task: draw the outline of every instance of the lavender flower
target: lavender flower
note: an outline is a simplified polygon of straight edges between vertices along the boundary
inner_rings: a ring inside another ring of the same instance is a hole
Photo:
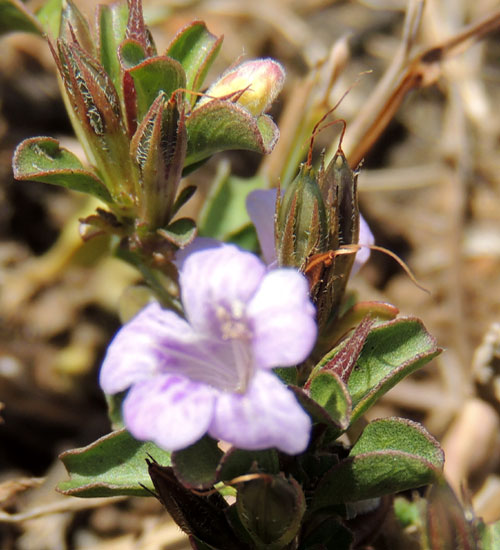
[[[112,394],[130,389],[123,403],[123,415],[126,428],[139,440],[150,440],[167,450],[179,450],[195,442],[206,433],[243,449],[262,449],[275,447],[291,455],[303,452],[308,445],[311,421],[291,392],[270,369],[275,367],[292,366],[307,358],[316,340],[315,310],[308,296],[308,286],[304,276],[292,269],[278,269],[268,272],[265,265],[254,255],[228,244],[215,248],[195,250],[183,258],[180,268],[181,296],[186,316],[186,320],[154,303],[149,305],[119,331],[109,347],[100,374],[100,384],[105,393]]]
[[[247,197],[246,205],[248,213],[255,227],[261,248],[263,258],[267,265],[272,266],[276,265],[276,254],[274,236],[274,218],[277,189],[263,190],[258,189],[251,192]],[[360,213],[359,244],[364,245],[370,245],[374,244],[374,238],[367,223]],[[359,270],[369,258],[371,249],[364,247],[357,252],[351,272],[351,276],[358,272]]]

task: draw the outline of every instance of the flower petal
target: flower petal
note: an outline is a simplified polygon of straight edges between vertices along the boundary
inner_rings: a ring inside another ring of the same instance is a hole
[[[258,189],[248,194],[246,201],[246,208],[253,224],[256,230],[264,261],[268,266],[276,261],[276,254],[274,234],[274,223],[276,204],[277,189],[262,190]]]
[[[228,442],[241,449],[258,450],[275,447],[280,450],[289,454],[298,454],[305,450],[309,441],[311,425],[310,417],[301,407],[292,392],[272,372],[258,371],[252,380],[245,394],[223,393],[217,399],[214,419],[208,430],[211,436]]]
[[[168,354],[168,343],[173,342],[174,346],[181,342],[188,346],[196,339],[191,328],[187,322],[171,311],[162,309],[158,303],[152,303],[139,312],[136,316],[119,330],[109,346],[100,371],[99,383],[104,392],[108,394],[113,394],[124,390],[136,382],[147,379],[155,375],[172,362]]]
[[[309,298],[309,291],[307,282],[304,276],[294,269],[281,268],[268,273],[247,308],[248,317],[252,320],[252,325],[254,337],[253,348],[255,361],[259,368],[271,368],[279,366],[292,366],[305,360],[315,344],[317,333],[315,318],[315,309]]]
[[[178,250],[175,255],[174,263],[179,270],[181,270],[185,260],[189,255],[193,253],[199,251],[222,247],[224,243],[213,238],[209,237],[196,237],[192,242],[182,249]]]
[[[367,223],[360,213],[359,226],[359,238],[358,240],[359,244],[370,245],[374,245],[374,237]],[[370,254],[370,249],[366,247],[362,247],[356,254],[354,263],[351,272],[351,276],[358,272],[363,265],[368,261]]]
[[[206,385],[191,381],[184,377],[170,374],[166,374],[135,384],[128,393],[123,404],[123,415],[125,425],[132,435],[139,440],[152,441],[159,446],[170,451],[182,449],[194,443],[205,434],[211,422],[213,416],[216,391]]]
[[[266,271],[265,265],[253,254],[243,251],[232,245],[224,245],[217,248],[193,252],[184,261],[180,274],[181,293],[186,315],[194,330],[206,335],[221,339],[220,326],[220,320],[221,308],[231,314],[240,312],[256,291]]]

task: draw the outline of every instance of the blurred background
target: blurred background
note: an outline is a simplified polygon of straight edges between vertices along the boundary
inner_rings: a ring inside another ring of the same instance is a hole
[[[402,314],[420,317],[445,351],[426,368],[400,383],[369,411],[369,418],[399,415],[422,422],[445,448],[447,478],[468,510],[487,521],[500,520],[500,30],[498,0],[357,1],[311,0],[144,0],[145,13],[160,53],[179,29],[193,19],[204,19],[211,33],[224,35],[223,47],[206,83],[230,65],[255,57],[272,57],[282,62],[287,72],[286,86],[271,111],[281,130],[281,141],[269,157],[237,151],[215,157],[188,178],[201,189],[189,208],[194,213],[222,167],[244,179],[260,173],[272,185],[288,181],[291,155],[306,157],[311,120],[315,122],[351,88],[334,115],[348,121],[344,149],[354,166],[363,159],[359,180],[361,209],[375,236],[376,243],[400,255],[428,292],[421,291],[392,259],[376,251],[351,284],[361,298],[387,301],[398,307]],[[58,495],[53,487],[67,475],[56,456],[67,449],[86,445],[109,431],[105,402],[97,383],[97,372],[107,343],[120,325],[118,313],[130,286],[140,280],[135,270],[108,256],[106,240],[94,239],[83,245],[78,233],[78,219],[91,213],[96,206],[83,196],[41,183],[13,181],[11,159],[15,146],[25,138],[42,135],[55,137],[74,152],[79,151],[61,98],[49,49],[41,37],[19,33],[0,38],[0,407],[0,549],[39,550],[144,550],[189,548],[182,534],[154,499],[80,500]],[[321,133],[316,142],[317,154],[325,148],[327,157],[338,147],[338,131],[334,126]],[[93,14],[93,2],[76,2],[82,11]],[[34,11],[40,2],[27,2]]]

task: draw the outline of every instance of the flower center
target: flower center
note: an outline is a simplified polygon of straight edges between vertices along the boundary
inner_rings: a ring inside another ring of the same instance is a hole
[[[236,301],[231,304],[231,310],[226,309],[226,307],[219,305],[216,310],[216,316],[220,324],[221,336],[223,340],[246,340],[250,339],[251,335],[244,318],[244,305],[241,301]]]
[[[220,304],[217,308],[216,315],[219,323],[222,339],[230,345],[234,364],[231,366],[235,369],[236,377],[235,384],[231,390],[240,393],[245,393],[254,371],[251,344],[252,335],[245,318],[245,304],[240,301],[235,301],[230,304],[230,310]]]

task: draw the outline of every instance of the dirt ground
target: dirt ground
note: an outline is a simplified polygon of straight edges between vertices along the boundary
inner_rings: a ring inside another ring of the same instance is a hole
[[[402,314],[420,317],[445,351],[428,367],[399,384],[369,414],[370,418],[396,414],[421,421],[445,448],[447,478],[468,507],[487,521],[500,520],[500,108],[500,17],[489,27],[480,23],[498,11],[497,0],[408,2],[413,9],[424,6],[420,26],[412,40],[404,40],[405,0],[330,1],[326,0],[210,0],[190,1],[148,0],[144,5],[160,52],[179,28],[195,18],[203,19],[214,34],[225,34],[223,47],[212,73],[216,74],[240,58],[273,57],[286,66],[287,83],[272,112],[282,132],[281,142],[268,158],[240,152],[215,157],[189,179],[207,190],[221,160],[229,160],[235,174],[244,177],[260,172],[276,182],[280,177],[290,137],[313,96],[308,87],[313,69],[333,81],[314,83],[325,88],[317,113],[326,112],[355,81],[355,85],[335,113],[347,120],[345,149],[350,158],[364,158],[359,181],[361,208],[375,235],[376,243],[398,253],[428,292],[421,291],[394,261],[377,251],[351,284],[362,299],[385,300],[397,306]],[[88,444],[110,430],[104,398],[97,384],[97,372],[107,343],[120,325],[118,315],[123,291],[141,279],[132,269],[107,255],[105,242],[97,239],[83,245],[78,234],[78,220],[96,208],[87,198],[41,183],[13,181],[11,165],[12,152],[21,139],[41,135],[56,137],[75,152],[78,148],[65,112],[48,47],[42,39],[24,33],[0,38],[0,401],[3,408],[0,429],[0,550],[83,550],[182,549],[190,547],[155,499],[82,500],[61,496],[53,487],[67,475],[57,457],[64,450]],[[328,148],[338,141],[335,128],[322,133],[316,146]],[[468,41],[462,33],[470,24],[474,29]],[[324,69],[333,63],[337,73]]]

